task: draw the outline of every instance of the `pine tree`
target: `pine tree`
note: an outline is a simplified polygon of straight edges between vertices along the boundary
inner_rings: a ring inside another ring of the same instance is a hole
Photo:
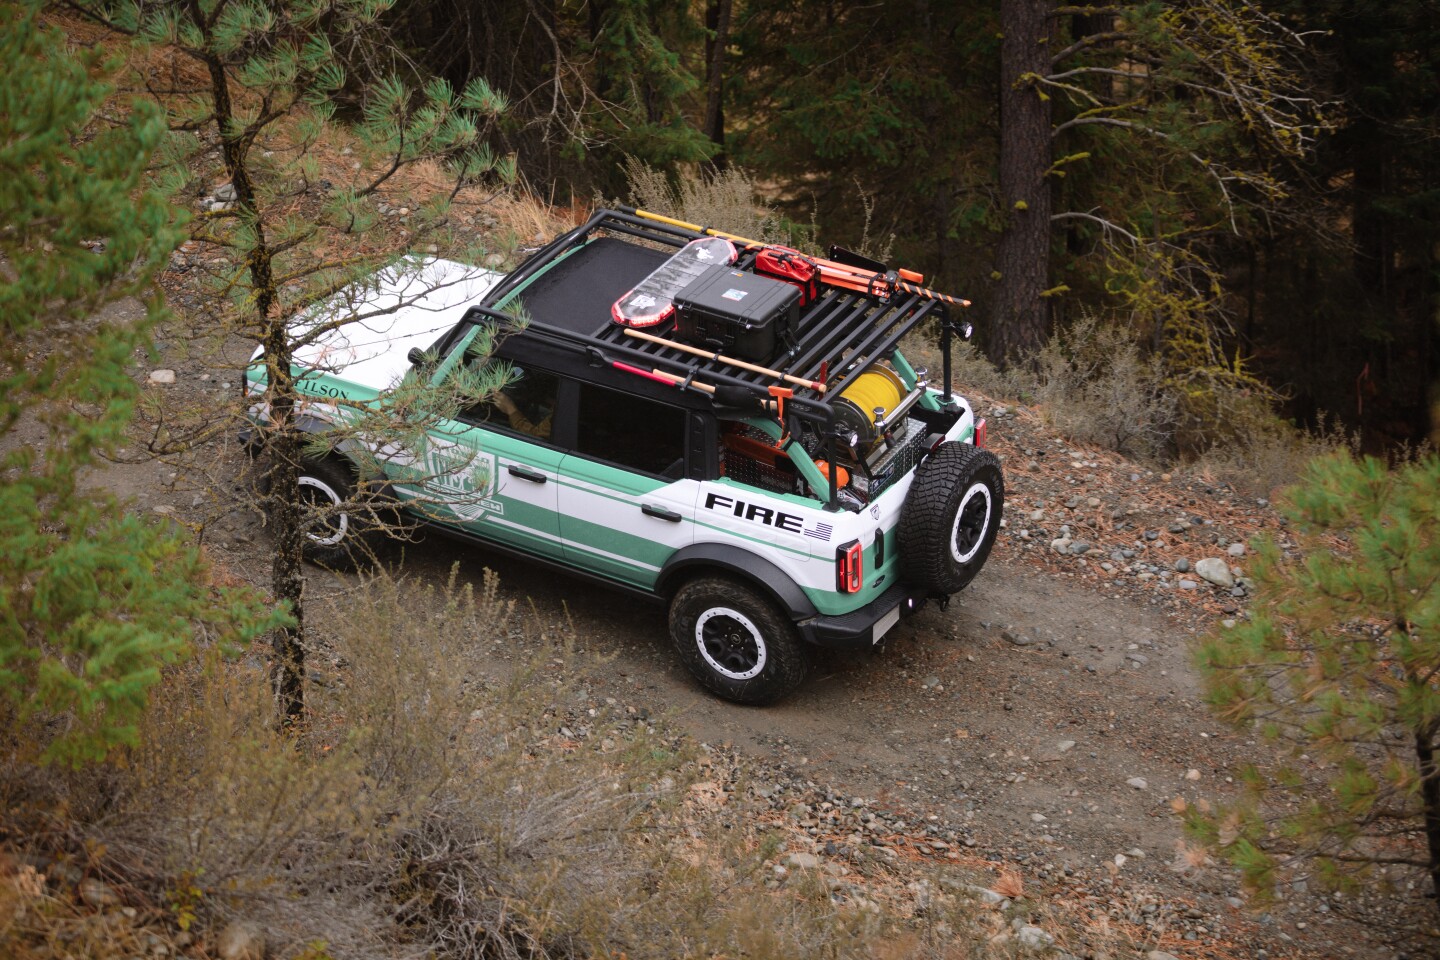
[[[297,483],[301,461],[312,453],[298,422],[304,402],[295,352],[337,328],[394,310],[433,290],[421,280],[424,253],[444,250],[465,263],[479,263],[488,252],[457,229],[455,205],[482,177],[510,183],[516,174],[513,158],[496,156],[482,133],[508,105],[482,78],[473,78],[458,92],[443,80],[429,79],[419,90],[380,68],[392,51],[379,24],[390,0],[195,0],[147,0],[123,6],[77,0],[76,8],[142,47],[198,66],[203,80],[156,93],[172,132],[166,158],[175,190],[191,181],[196,170],[227,183],[229,200],[216,199],[190,223],[190,238],[226,262],[208,291],[207,308],[220,319],[215,335],[241,335],[263,349],[267,504],[272,540],[271,588],[291,619],[274,633],[277,699],[282,716],[290,723],[303,718],[305,662],[304,581],[301,550],[307,520]],[[408,419],[377,427],[369,404],[350,405],[351,430],[419,445],[426,425],[445,411],[410,397]],[[361,298],[336,298],[344,290],[360,290],[382,268],[407,274],[411,282],[404,303],[371,309]],[[175,452],[237,424],[214,418],[203,424],[159,424],[156,451]],[[395,207],[406,204],[408,222],[399,232],[388,225],[379,205],[387,200]],[[469,397],[492,384],[481,376],[458,386]],[[324,152],[344,142],[341,164]]]
[[[1262,542],[1253,571],[1257,592],[1250,620],[1209,636],[1197,652],[1209,702],[1220,717],[1308,755],[1319,763],[1273,772],[1246,770],[1247,799],[1210,815],[1192,810],[1192,831],[1241,868],[1247,882],[1262,892],[1302,869],[1328,886],[1353,889],[1381,866],[1408,866],[1426,871],[1440,892],[1440,623],[1440,455],[1392,469],[1376,459],[1338,455],[1316,461],[1279,505],[1296,539],[1300,556],[1288,558],[1273,541]]]
[[[593,148],[603,166],[617,170],[621,158],[634,157],[656,166],[670,168],[677,164],[704,161],[718,149],[686,113],[686,107],[700,94],[701,83],[681,52],[699,47],[705,32],[688,6],[654,0],[595,0],[589,5],[590,39],[581,49],[593,59],[594,87],[600,102],[587,119],[587,135],[597,142]],[[605,185],[615,187],[618,180]]]
[[[1308,155],[1325,123],[1325,109],[1305,87],[1304,64],[1314,56],[1304,35],[1258,6],[1221,0],[1125,4],[1113,7],[1065,6],[1046,0],[1002,0],[1002,10],[1025,35],[1022,41],[1008,25],[1005,42],[1022,48],[1002,62],[1001,177],[1005,223],[994,258],[996,340],[991,353],[1008,362],[1026,356],[1044,339],[1050,307],[1068,295],[1093,297],[1103,291],[1178,377],[1192,377],[1198,369],[1221,375],[1226,369],[1213,252],[1220,237],[1241,235],[1288,197],[1284,176]],[[1087,264],[1078,252],[1096,251]]]
[[[141,103],[116,124],[101,119],[111,66],[95,50],[66,51],[64,38],[38,23],[38,4],[0,4],[0,377],[0,713],[19,753],[70,762],[98,759],[136,738],[136,722],[163,667],[187,656],[198,621],[221,643],[245,642],[265,626],[255,598],[214,588],[201,554],[167,526],[155,526],[128,512],[111,496],[80,486],[81,473],[121,440],[137,395],[131,367],[164,313],[154,279],[183,235],[173,207],[141,180],[149,160],[166,133],[160,112]],[[44,721],[45,740],[27,740],[23,721]]]

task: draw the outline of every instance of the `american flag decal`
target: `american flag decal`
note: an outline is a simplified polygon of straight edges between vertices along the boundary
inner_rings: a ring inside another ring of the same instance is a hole
[[[833,531],[833,525],[822,523],[818,523],[812,528],[804,531],[805,536],[829,542]]]

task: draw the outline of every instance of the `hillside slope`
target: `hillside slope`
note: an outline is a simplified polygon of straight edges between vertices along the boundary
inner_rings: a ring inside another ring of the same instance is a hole
[[[617,601],[613,593],[552,575],[550,571],[434,537],[407,550],[398,570],[411,585],[443,583],[457,564],[463,581],[482,591],[487,567],[500,573],[500,593],[543,623],[568,622],[578,645],[600,665],[574,661],[577,698],[541,720],[554,743],[583,743],[607,716],[675,732],[703,757],[692,800],[697,818],[727,826],[766,856],[767,886],[782,903],[812,871],[828,886],[837,911],[883,909],[925,928],[934,897],[978,897],[979,931],[999,949],[1029,924],[1026,941],[1050,942],[1074,957],[1120,957],[1157,949],[1178,958],[1388,956],[1385,918],[1395,901],[1319,899],[1298,885],[1268,912],[1251,912],[1232,875],[1183,843],[1176,807],[1228,794],[1232,769],[1266,757],[1255,744],[1218,725],[1200,704],[1187,650],[1194,633],[1246,614],[1244,541],[1263,529],[1284,539],[1283,526],[1265,501],[1241,497],[1196,475],[1160,473],[1106,452],[1078,448],[1044,427],[1038,410],[977,398],[1007,472],[1007,523],[989,566],[945,611],[933,605],[899,626],[880,651],[825,660],[798,695],[772,709],[744,709],[709,698],[694,687],[669,650],[662,610]],[[267,537],[242,491],[224,481],[244,471],[244,456],[223,437],[206,452],[203,467],[181,474],[156,461],[114,466],[98,477],[145,512],[187,520],[203,531],[208,550],[237,576],[264,585]],[[203,404],[230,387],[233,370],[185,359],[177,350],[158,361],[176,380],[148,388],[161,404]],[[313,570],[312,596],[354,608],[353,580]],[[1207,558],[1240,580],[1221,587],[1192,572]],[[528,655],[521,645],[497,649],[491,665],[502,674]],[[183,273],[174,299],[184,308]],[[1417,892],[1405,908],[1424,906]]]

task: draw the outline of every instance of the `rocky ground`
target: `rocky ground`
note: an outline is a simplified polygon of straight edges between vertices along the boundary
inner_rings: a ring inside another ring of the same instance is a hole
[[[1247,541],[1262,530],[1286,543],[1284,525],[1265,500],[1247,499],[1195,475],[1164,473],[1073,445],[1046,430],[1032,409],[980,401],[1007,472],[1007,524],[986,571],[945,610],[932,605],[897,628],[880,651],[825,659],[799,694],[774,708],[746,709],[715,700],[695,688],[668,648],[663,612],[533,566],[438,538],[408,550],[400,569],[420,581],[444,579],[454,565],[478,584],[486,566],[501,572],[501,590],[547,620],[568,620],[586,648],[605,655],[605,666],[584,681],[584,698],[556,719],[556,736],[584,739],[596,714],[624,710],[640,724],[664,723],[701,743],[711,762],[709,814],[783,836],[770,883],[780,889],[806,871],[820,870],[838,902],[879,904],[923,916],[931,897],[972,896],[993,912],[996,935],[1077,957],[1240,958],[1404,956],[1386,942],[1396,899],[1320,897],[1298,882],[1267,910],[1253,910],[1232,874],[1183,842],[1178,809],[1229,794],[1233,769],[1266,756],[1264,748],[1218,724],[1200,703],[1189,651],[1194,636],[1247,615]],[[105,476],[141,510],[190,521],[228,570],[264,585],[266,537],[257,515],[232,488],[216,503],[216,480],[243,467],[243,454],[222,444],[209,468],[188,472],[153,463],[115,466]],[[224,389],[235,373],[178,364],[176,382],[151,377],[150,392],[193,403]],[[1400,896],[1401,910],[1431,910],[1418,884]],[[316,596],[347,588],[347,581],[316,571]],[[497,654],[497,664],[524,654],[514,650]]]

